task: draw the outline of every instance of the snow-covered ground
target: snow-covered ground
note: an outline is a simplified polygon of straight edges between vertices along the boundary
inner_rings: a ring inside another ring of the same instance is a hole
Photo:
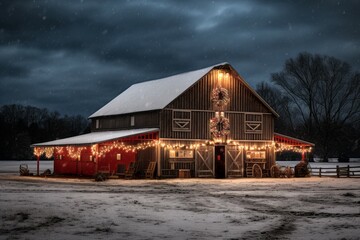
[[[352,166],[360,166],[360,161],[354,161],[350,162],[309,162],[310,166],[313,168],[325,167],[332,168],[336,168],[337,164],[339,167]],[[277,164],[281,166],[287,166],[294,167],[300,162],[296,161],[277,161]]]
[[[21,160],[19,161],[0,161],[0,173],[18,173],[20,164],[27,164],[31,173],[36,173],[36,167],[37,161]],[[352,166],[360,166],[360,161],[355,161],[348,163],[326,162],[318,162],[320,163],[312,162],[310,163],[311,167],[315,168],[322,167],[331,167],[335,168],[337,164],[341,167],[349,165]],[[53,171],[53,161],[47,161],[41,160],[40,163],[40,173],[46,170],[46,169],[50,169],[52,173]],[[300,162],[296,161],[278,161],[277,163],[281,166],[288,166],[293,167]]]
[[[157,180],[109,180],[105,182],[98,182],[88,179],[21,177],[14,173],[9,174],[1,173],[0,178],[0,239],[172,239],[347,239],[360,239],[360,179],[352,178],[324,178],[240,179],[179,179]]]
[[[37,161],[21,160],[17,161],[0,161],[0,173],[19,173],[19,168],[21,164],[27,164],[30,172],[32,173],[36,173],[37,167]],[[44,172],[46,169],[50,169],[52,173],[53,171],[53,161],[47,161],[41,160],[39,163],[39,169],[40,173]]]

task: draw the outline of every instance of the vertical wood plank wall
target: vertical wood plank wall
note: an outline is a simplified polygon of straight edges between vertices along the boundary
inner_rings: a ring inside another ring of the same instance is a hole
[[[217,74],[217,70],[213,70],[172,102],[161,112],[161,119],[160,134],[161,138],[190,139],[211,139],[209,128],[209,120],[216,115],[210,99],[212,90],[218,85]],[[230,102],[224,110],[226,116],[230,121],[230,134],[229,138],[235,140],[266,140],[273,141],[274,116],[270,111],[248,88],[237,75],[230,74],[229,80],[222,80],[221,86],[225,88],[229,91]],[[191,110],[191,132],[172,131],[172,110]],[[257,113],[262,114],[262,131],[259,133],[245,133],[245,113]]]
[[[101,117],[92,119],[91,128],[92,131],[115,130],[143,128],[148,128],[159,127],[159,111],[147,111],[149,112],[144,112],[127,114],[121,115]],[[135,125],[131,127],[131,118],[133,115],[135,118]],[[99,128],[96,128],[96,120],[99,120]]]

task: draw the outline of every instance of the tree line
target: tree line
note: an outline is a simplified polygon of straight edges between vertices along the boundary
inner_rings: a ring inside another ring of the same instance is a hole
[[[282,71],[271,75],[271,84],[263,82],[257,85],[257,92],[279,113],[280,118],[275,121],[275,131],[286,134],[315,143],[314,154],[326,161],[330,158],[338,158],[345,161],[350,157],[360,157],[360,75],[357,71],[353,71],[349,64],[336,58],[322,55],[306,53],[301,53],[295,58],[287,59]]]
[[[5,105],[0,108],[0,160],[16,160],[33,159],[33,153],[30,144],[37,143],[73,136],[84,133],[90,132],[89,121],[81,115],[71,116],[63,116],[59,113],[55,111],[51,111],[31,106],[14,105]]]

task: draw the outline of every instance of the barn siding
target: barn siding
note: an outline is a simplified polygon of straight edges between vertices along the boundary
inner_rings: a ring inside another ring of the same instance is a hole
[[[92,132],[96,131],[111,130],[138,129],[139,128],[159,128],[159,111],[150,111],[148,112],[144,112],[128,114],[112,116],[101,117],[92,119],[91,128]],[[131,118],[133,115],[135,118],[135,125],[131,127]],[[96,121],[99,120],[99,128],[96,128]]]
[[[172,109],[163,110],[161,115],[163,120],[161,124],[160,130],[160,134],[161,138],[188,139],[211,139],[209,128],[209,122],[211,118],[215,116],[215,112],[211,111],[191,111],[191,131],[182,132],[180,131],[173,131],[172,128]],[[273,141],[273,129],[274,121],[272,115],[268,114],[262,114],[262,133],[245,133],[245,113],[225,112],[225,117],[229,118],[230,124],[230,134],[229,138],[235,140],[266,140]]]
[[[217,86],[217,70],[213,70],[167,106],[161,113],[160,138],[188,139],[211,139],[209,128],[209,120],[216,115],[210,99],[212,90]],[[249,89],[236,74],[231,74],[227,81],[223,80],[221,86],[229,90],[230,104],[224,109],[226,117],[230,119],[230,134],[229,138],[235,140],[260,140],[258,141],[268,140],[273,141],[274,116],[270,111]],[[191,131],[173,131],[173,117],[172,112],[178,110],[187,110],[191,111]],[[246,126],[245,119],[246,114],[257,114],[261,116],[261,132],[249,133],[245,131]]]
[[[174,109],[182,109],[205,110],[212,110],[213,108],[212,104],[210,99],[212,90],[217,86],[217,74],[218,74],[217,70],[213,70],[206,75],[172,102],[165,108]],[[223,80],[221,86],[225,88],[229,91],[230,103],[224,111],[247,112],[272,113],[250,90],[242,81],[238,76],[232,73],[227,81]]]

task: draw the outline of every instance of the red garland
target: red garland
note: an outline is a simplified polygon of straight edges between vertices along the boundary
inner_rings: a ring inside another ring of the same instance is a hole
[[[210,132],[213,136],[217,138],[229,135],[230,131],[230,123],[228,118],[223,117],[217,118],[219,117],[215,117],[211,119],[210,120]]]

